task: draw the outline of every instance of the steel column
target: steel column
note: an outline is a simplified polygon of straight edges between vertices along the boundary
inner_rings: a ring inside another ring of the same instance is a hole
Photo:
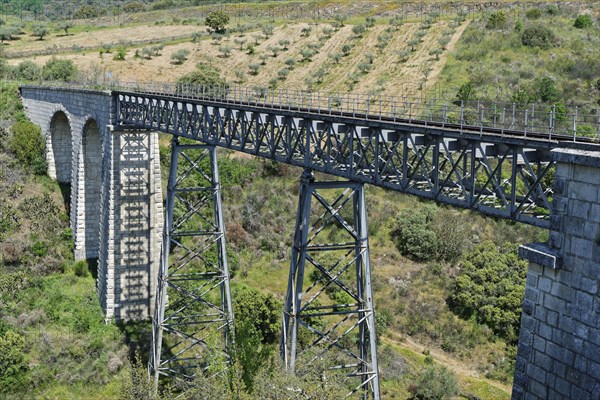
[[[160,271],[158,279],[155,315],[153,319],[153,340],[149,363],[149,368],[157,383],[160,376],[167,376],[179,379],[191,379],[201,370],[207,372],[216,359],[229,363],[229,352],[233,343],[233,318],[222,209],[216,150],[215,146],[179,144],[179,137],[174,136],[173,140]],[[221,351],[222,357],[214,354]]]
[[[373,297],[371,279],[364,184],[350,181],[315,182],[310,170],[305,170],[302,176],[298,209],[283,322],[281,352],[288,372],[301,375],[316,367],[316,363],[326,363],[321,368],[329,374],[339,374],[340,379],[348,386],[348,397],[380,400],[380,395]]]

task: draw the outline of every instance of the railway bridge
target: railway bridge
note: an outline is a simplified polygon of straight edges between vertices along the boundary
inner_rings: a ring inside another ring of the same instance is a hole
[[[234,337],[227,257],[216,147],[225,148],[303,168],[282,329],[281,353],[288,371],[301,374],[316,362],[348,379],[351,397],[380,399],[375,325],[364,185],[370,184],[550,230],[549,241],[521,246],[520,255],[529,261],[513,390],[513,399],[600,398],[600,147],[596,141],[600,132],[600,116],[548,108],[517,109],[514,105],[435,102],[413,102],[406,98],[384,99],[378,97],[280,91],[238,87],[218,88],[153,85],[131,85],[93,90],[81,87],[22,86],[21,93],[28,117],[41,127],[46,139],[50,176],[71,186],[71,218],[77,259],[98,258],[97,292],[107,320],[152,318],[153,341],[150,368],[156,377],[190,378],[201,368],[207,368],[215,350],[226,358]],[[167,196],[163,203],[157,131],[173,135]],[[345,293],[340,302],[320,301],[330,287]],[[315,181],[313,170],[337,177],[329,181]]]

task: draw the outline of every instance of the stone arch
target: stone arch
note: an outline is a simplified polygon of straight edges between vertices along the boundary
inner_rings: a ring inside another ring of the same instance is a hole
[[[99,249],[99,239],[101,208],[102,172],[102,160],[101,139],[100,130],[95,119],[89,119],[84,126],[82,135],[83,165],[83,184],[85,219],[85,258],[90,259],[97,258]]]
[[[57,179],[61,183],[70,184],[72,175],[72,131],[70,122],[64,111],[57,111],[53,116],[50,123],[50,133],[51,151],[49,159],[49,172],[50,176]]]

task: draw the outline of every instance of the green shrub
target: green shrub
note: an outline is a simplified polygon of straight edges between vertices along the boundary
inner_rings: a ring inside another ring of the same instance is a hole
[[[541,17],[542,13],[540,9],[538,8],[532,8],[528,10],[527,10],[525,14],[528,19],[538,19]]]
[[[188,84],[192,84],[202,86],[212,87],[217,86],[222,87],[227,86],[225,79],[221,77],[219,69],[213,66],[204,63],[200,63],[196,65],[196,70],[192,72],[185,75],[178,79],[177,83]]]
[[[365,25],[361,24],[353,26],[352,31],[354,35],[358,38],[361,38],[364,34],[366,31],[366,29]]]
[[[491,14],[488,19],[486,26],[486,28],[491,29],[499,29],[505,27],[507,20],[506,15],[503,11],[499,11]]]
[[[24,384],[22,375],[27,371],[28,367],[24,355],[25,340],[24,337],[12,330],[8,330],[4,334],[0,336],[0,392],[11,391],[16,389]]]
[[[418,210],[408,210],[400,212],[396,217],[395,229],[391,233],[392,239],[400,253],[416,261],[427,261],[434,258],[439,244],[438,239],[435,233],[431,228],[431,224],[436,211],[435,207],[426,206]]]
[[[72,60],[63,60],[53,57],[47,61],[43,68],[42,76],[46,80],[69,81],[74,79],[76,75],[77,71],[76,67]]]
[[[126,57],[127,51],[127,50],[125,46],[119,46],[116,51],[113,57],[113,60],[118,61],[124,61]]]
[[[183,64],[189,55],[189,50],[185,49],[180,49],[176,51],[171,55],[171,59],[174,64],[179,65]]]
[[[521,41],[523,45],[530,47],[538,47],[542,49],[548,49],[556,45],[557,39],[553,31],[546,27],[540,25],[536,26],[530,27],[524,30],[521,36]]]
[[[574,22],[574,27],[580,29],[585,29],[590,27],[593,25],[593,21],[590,15],[589,14],[585,14],[583,15],[578,15]]]
[[[479,323],[486,324],[498,335],[511,342],[516,342],[518,335],[522,303],[527,267],[526,261],[517,259],[517,245],[505,244],[501,249],[491,242],[487,241],[478,246],[464,258],[461,270],[455,281],[449,300],[449,305],[453,312],[466,319],[475,318]]]
[[[76,276],[81,277],[85,277],[89,276],[89,268],[88,264],[86,260],[81,260],[76,262],[73,266],[73,272]]]
[[[438,367],[433,365],[426,368],[419,376],[414,384],[409,387],[409,392],[413,394],[412,399],[419,400],[436,400],[449,399],[458,394],[459,388],[454,374],[446,368],[442,366]]]
[[[45,140],[41,133],[41,129],[33,123],[24,121],[14,123],[11,129],[12,133],[9,144],[9,148],[24,168],[30,169],[36,174],[41,175],[46,173],[47,167],[45,156]]]
[[[539,79],[534,82],[534,87],[537,97],[537,99],[543,102],[553,103],[558,101],[559,96],[557,88],[555,87],[555,83],[553,79],[549,77],[545,77],[540,79]]]
[[[474,96],[475,94],[475,90],[474,86],[472,82],[467,82],[463,84],[462,84],[459,89],[456,95],[456,98],[458,102],[467,102],[471,100]]]
[[[27,60],[18,64],[15,70],[15,74],[17,79],[30,80],[28,81],[38,80],[41,76],[41,68],[35,63],[29,60]]]

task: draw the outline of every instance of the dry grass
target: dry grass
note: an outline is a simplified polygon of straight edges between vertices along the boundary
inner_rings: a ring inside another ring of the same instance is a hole
[[[354,38],[351,26],[346,26],[333,33],[329,39],[324,39],[318,53],[309,61],[302,62],[301,50],[310,44],[318,42],[328,24],[313,26],[309,37],[300,37],[301,30],[308,24],[293,24],[277,27],[270,38],[265,39],[259,31],[245,33],[242,38],[246,41],[242,49],[234,42],[241,37],[232,36],[217,44],[210,40],[204,40],[198,43],[187,42],[166,46],[160,55],[151,59],[133,58],[136,48],[129,48],[126,61],[115,61],[111,54],[100,55],[96,52],[68,54],[60,56],[73,60],[87,77],[105,76],[109,71],[114,80],[129,82],[173,82],[181,76],[194,70],[197,63],[202,62],[218,67],[227,80],[254,86],[268,86],[270,81],[276,79],[279,70],[286,68],[285,60],[290,57],[296,59],[296,64],[285,80],[277,80],[277,89],[308,89],[307,79],[317,70],[324,70],[323,82],[313,87],[317,90],[362,93],[368,93],[374,90],[385,96],[396,95],[418,95],[420,90],[433,85],[443,65],[445,56],[452,49],[468,23],[464,23],[455,31],[445,52],[437,59],[428,53],[439,47],[438,40],[443,30],[447,29],[448,21],[439,21],[431,27],[416,51],[412,52],[406,62],[400,64],[398,53],[408,48],[407,44],[419,26],[415,23],[406,23],[398,30],[393,32],[389,44],[383,49],[376,49],[377,38],[386,28],[385,24],[372,27],[362,38]],[[109,36],[112,41],[136,40],[200,31],[199,27],[181,26],[137,26],[135,27],[114,29],[109,31],[83,33],[72,36],[53,37],[44,41],[31,44],[38,46],[43,43],[65,49],[77,46],[101,45]],[[350,87],[351,75],[355,73],[357,65],[363,62],[367,53],[374,54],[373,68],[369,73],[360,75],[358,83]],[[181,65],[173,65],[170,54],[184,48],[190,52],[189,59]],[[336,64],[329,58],[332,53],[341,53],[341,49],[346,43],[353,46],[351,53]],[[248,65],[261,63],[260,54],[269,55],[255,77],[249,73]],[[279,42],[286,38],[290,43],[287,50],[282,50],[275,58],[269,48],[280,47]],[[225,57],[218,48],[228,45],[232,50],[230,56]],[[39,56],[32,58],[36,63],[44,64],[51,56]],[[260,35],[253,54],[248,54],[247,45],[255,42]],[[245,78],[241,83],[235,71],[241,71]],[[13,59],[10,64],[16,64],[23,60]],[[429,70],[428,77],[424,72],[425,68]]]

